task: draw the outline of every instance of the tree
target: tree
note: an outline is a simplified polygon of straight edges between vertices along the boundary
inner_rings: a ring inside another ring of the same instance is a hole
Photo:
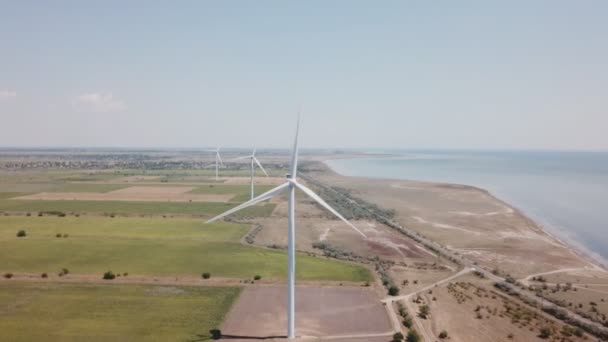
[[[424,319],[426,319],[429,314],[430,314],[430,310],[429,306],[425,304],[420,307],[419,316]]]
[[[392,340],[390,341],[395,342],[399,342],[403,341],[404,337],[402,333],[400,332],[398,332],[394,334]]]
[[[104,273],[103,278],[103,279],[107,280],[111,280],[115,279],[116,276],[115,275],[112,271],[108,271]]]
[[[414,330],[412,329],[408,332],[406,340],[408,342],[418,342],[420,341],[420,337],[418,333]]]
[[[202,273],[202,278],[205,279],[209,279],[210,277],[210,273],[206,272],[204,273]]]
[[[18,237],[26,237],[26,235],[27,235],[25,230],[19,230],[17,234],[15,235]]]
[[[395,296],[399,295],[399,288],[395,286],[391,286],[388,291],[388,294],[391,296]]]
[[[261,280],[261,276],[259,275],[255,275],[254,278],[254,280],[259,281],[257,280]]]
[[[440,332],[439,337],[439,338],[444,339],[448,337],[448,334],[446,330],[444,330]]]

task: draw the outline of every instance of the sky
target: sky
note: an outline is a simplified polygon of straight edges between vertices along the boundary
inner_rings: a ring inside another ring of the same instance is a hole
[[[312,148],[405,148],[608,150],[608,1],[600,1],[288,1],[0,1],[0,147],[191,147],[220,146],[233,147],[290,147],[298,111],[302,110],[302,146]]]

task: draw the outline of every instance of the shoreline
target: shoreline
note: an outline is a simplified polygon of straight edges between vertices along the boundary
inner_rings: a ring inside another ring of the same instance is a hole
[[[595,252],[586,247],[581,243],[574,241],[567,236],[560,236],[558,229],[547,228],[547,224],[540,223],[541,219],[510,203],[502,199],[487,189],[473,185],[433,181],[425,181],[409,179],[389,178],[369,176],[351,176],[343,174],[332,168],[328,162],[333,160],[348,159],[369,159],[364,157],[358,158],[328,158],[319,161],[331,172],[342,177],[358,177],[366,179],[405,181],[417,182],[423,184],[435,185],[452,186],[470,189],[483,193],[487,195],[497,202],[528,220],[536,227],[549,237],[578,257],[589,263],[593,268],[608,272],[608,261]]]

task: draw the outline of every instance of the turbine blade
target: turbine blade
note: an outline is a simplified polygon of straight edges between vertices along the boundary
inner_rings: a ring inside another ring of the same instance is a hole
[[[298,141],[299,133],[300,117],[300,113],[298,113],[297,125],[296,129],[296,133],[293,147],[291,160],[290,169],[290,173],[291,177],[295,179],[296,177],[297,172],[298,152]]]
[[[253,148],[252,156],[255,156],[256,152],[256,147]]]
[[[219,153],[219,148],[218,151],[217,150],[216,155],[221,165],[224,166],[223,160],[222,159]]]
[[[241,156],[243,157],[238,157],[230,159],[231,160],[238,160],[249,159],[253,157],[254,156]]]
[[[310,189],[301,184],[295,182],[296,187],[297,187],[329,211],[344,222],[350,227],[365,238],[367,238],[367,236],[346,219],[330,206],[320,197]]]
[[[289,186],[288,181],[256,197],[255,198],[227,211],[205,222],[210,223],[240,210],[251,206],[261,202],[270,198],[274,196],[282,191]]]
[[[269,176],[267,172],[265,170],[261,164],[255,156],[252,156],[252,157],[259,167],[263,172],[266,176],[267,177]]]

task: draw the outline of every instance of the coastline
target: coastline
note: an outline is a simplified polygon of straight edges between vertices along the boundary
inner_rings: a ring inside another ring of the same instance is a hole
[[[535,215],[528,212],[502,199],[497,195],[486,189],[478,186],[465,184],[443,182],[414,180],[393,178],[388,178],[368,176],[355,176],[362,179],[392,181],[406,181],[437,186],[457,187],[457,188],[473,190],[484,194],[496,202],[520,215],[530,222],[544,234],[568,250],[575,255],[591,265],[593,269],[608,271],[608,261],[579,242],[569,237],[564,233],[560,234],[558,229],[549,228],[547,223],[541,223],[543,220]],[[338,176],[343,177],[353,177],[339,172],[331,166],[329,162],[333,160],[346,159],[372,159],[365,156],[351,158],[330,158],[319,160],[329,171]],[[387,156],[389,158],[394,156]]]

